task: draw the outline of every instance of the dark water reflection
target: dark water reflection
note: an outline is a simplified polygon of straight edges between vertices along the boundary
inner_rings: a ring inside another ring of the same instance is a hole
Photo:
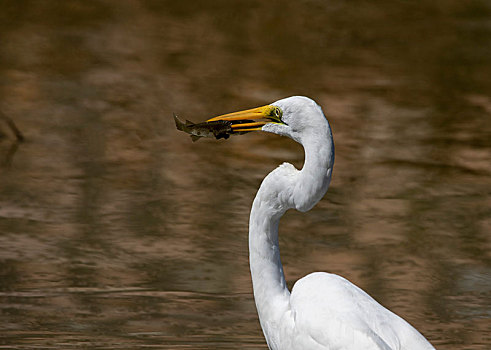
[[[488,1],[385,1],[379,2],[269,1],[121,1],[2,1],[0,15],[0,109],[15,120],[27,139],[19,145],[6,126],[0,123],[0,348],[112,348],[266,349],[252,298],[247,256],[247,225],[249,208],[261,178],[283,160],[302,166],[302,149],[288,140],[265,134],[249,135],[223,142],[204,140],[194,144],[173,127],[172,111],[197,121],[216,114],[267,103],[296,93],[311,96],[323,105],[334,129],[337,152],[335,172],[329,195],[307,214],[288,212],[281,225],[281,247],[288,283],[316,269],[331,271],[347,277],[422,331],[440,349],[488,349],[491,344],[491,176],[491,110],[490,27],[491,9]]]

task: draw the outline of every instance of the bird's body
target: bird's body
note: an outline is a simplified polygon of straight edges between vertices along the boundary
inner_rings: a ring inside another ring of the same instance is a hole
[[[417,330],[404,320],[382,306],[362,290],[342,277],[333,274],[318,272],[310,274],[296,282],[291,293],[287,288],[280,257],[278,238],[279,220],[288,209],[296,209],[303,212],[309,210],[324,196],[330,183],[334,161],[334,145],[330,126],[320,107],[312,99],[295,96],[275,102],[270,107],[279,108],[282,113],[281,122],[265,123],[261,130],[289,137],[302,144],[305,151],[305,166],[299,171],[292,164],[284,163],[267,175],[263,181],[252,205],[249,226],[249,242],[250,264],[255,301],[262,329],[270,349],[275,350],[416,350],[435,349]],[[230,119],[229,114],[224,120]]]

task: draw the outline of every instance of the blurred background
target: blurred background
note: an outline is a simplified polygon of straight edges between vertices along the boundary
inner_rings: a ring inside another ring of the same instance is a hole
[[[343,275],[420,330],[439,349],[487,349],[491,348],[491,5],[487,0],[385,1],[231,1],[219,0],[193,1],[121,0],[48,1],[0,0],[0,110],[14,121],[26,140],[18,142],[4,119],[0,121],[0,349],[138,349],[267,349],[256,314],[248,266],[247,227],[250,206],[262,178],[284,160],[302,167],[304,150],[291,140],[259,132],[225,140],[202,139],[196,143],[175,128],[172,113],[197,122],[222,113],[263,105],[291,95],[306,95],[320,103],[333,128],[337,155],[331,187],[324,199],[309,213],[288,212],[280,224],[280,245],[288,286],[311,271],[328,271]]]

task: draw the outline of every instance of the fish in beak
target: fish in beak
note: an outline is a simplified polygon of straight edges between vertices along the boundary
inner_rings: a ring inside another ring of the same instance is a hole
[[[193,123],[189,121],[182,122],[174,114],[174,118],[177,129],[185,132],[191,135],[191,138],[195,141],[202,137],[215,137],[216,139],[225,138],[225,139],[234,134],[243,134],[248,132],[261,130],[263,126],[269,123],[274,123],[285,124],[282,120],[282,111],[279,107],[270,105],[260,107],[226,114],[214,117],[202,123]]]
[[[185,132],[190,134],[192,141],[194,142],[198,140],[202,137],[214,137],[217,139],[223,138],[227,139],[232,133],[231,123],[226,121],[218,121],[198,123],[194,123],[187,120],[185,122],[181,121],[174,113],[174,118],[177,129]]]
[[[222,115],[207,120],[207,122],[223,121],[227,121],[231,123],[232,132],[240,132],[240,133],[260,130],[266,124],[271,122],[283,124],[285,123],[281,120],[282,114],[280,107],[269,105]]]

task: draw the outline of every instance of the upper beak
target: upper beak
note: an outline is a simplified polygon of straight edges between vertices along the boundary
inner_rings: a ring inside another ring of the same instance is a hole
[[[223,120],[232,122],[231,127],[234,132],[246,132],[250,131],[261,130],[266,123],[271,122],[283,123],[281,120],[281,110],[277,107],[270,105],[264,106],[222,115],[211,118],[207,122]]]

